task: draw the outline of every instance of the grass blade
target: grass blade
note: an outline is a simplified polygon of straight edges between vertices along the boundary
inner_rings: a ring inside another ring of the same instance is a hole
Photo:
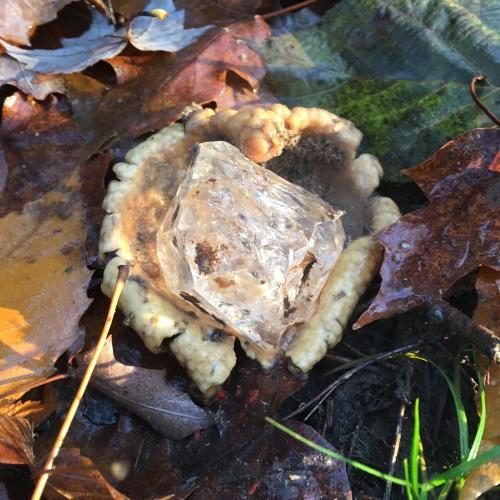
[[[410,482],[413,494],[415,498],[419,498],[419,454],[420,432],[419,402],[418,397],[415,402],[414,419],[413,434],[411,447],[409,464],[410,468]]]
[[[325,448],[307,439],[271,418],[269,417],[265,417],[266,421],[287,434],[306,445],[331,457],[340,461],[347,463],[356,468],[381,479],[403,486],[407,485],[406,481],[400,478],[386,474],[373,468],[354,460],[348,458],[327,448]]]
[[[469,452],[468,459],[469,460],[475,459],[479,451],[480,444],[482,440],[485,428],[487,415],[486,410],[485,388],[480,371],[476,370],[478,381],[481,407],[481,411],[480,418],[477,430],[471,447]]]

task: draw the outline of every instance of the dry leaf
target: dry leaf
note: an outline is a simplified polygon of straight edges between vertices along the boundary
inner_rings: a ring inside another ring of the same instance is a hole
[[[478,304],[474,313],[474,318],[477,322],[493,331],[496,335],[500,337],[500,272],[483,266],[480,271],[476,283],[478,294]],[[489,383],[485,386],[486,408],[486,423],[482,442],[479,453],[484,452],[496,445],[500,445],[500,365],[492,364],[489,368]],[[460,493],[460,500],[471,500],[475,499],[500,483],[500,458],[495,461],[485,464],[472,471],[469,475]],[[482,365],[486,364],[483,358]]]
[[[85,212],[77,178],[74,174],[66,183],[43,196],[40,200],[26,204],[21,213],[12,212],[0,220],[0,274],[2,278],[0,287],[0,382],[3,392],[19,387],[29,380],[47,376],[54,372],[54,362],[80,335],[77,322],[91,301],[85,295],[91,273],[86,267],[82,252],[85,236],[84,218]]]
[[[90,459],[81,455],[80,450],[76,448],[63,448],[55,460],[55,471],[49,475],[48,481],[45,493],[48,499],[59,499],[63,498],[76,500],[85,498],[87,499],[112,500],[126,500],[127,498],[110,485]]]
[[[18,93],[8,97],[4,102],[0,132],[7,172],[6,184],[0,199],[0,217],[13,210],[21,210],[26,202],[35,200],[45,193],[55,188],[80,165],[88,154],[87,147],[80,138],[72,120],[70,109],[64,101],[52,96],[42,103]]]
[[[186,47],[197,40],[211,25],[193,29],[184,29],[184,19],[185,15],[184,10],[176,10],[175,6],[172,0],[150,0],[144,10],[149,13],[155,9],[162,9],[168,12],[168,16],[163,19],[153,16],[139,16],[133,19],[130,24],[128,30],[128,38],[131,44],[140,50],[145,51],[162,51],[175,52]]]
[[[33,96],[37,99],[42,100],[52,93],[64,93],[64,81],[62,77],[58,75],[47,75],[34,72],[23,67],[23,65],[14,59],[4,54],[0,55],[0,86],[8,84],[15,86],[24,93]]]
[[[114,356],[111,338],[108,338],[95,369],[91,383],[96,388],[143,419],[164,436],[174,439],[179,439],[189,435],[200,429],[213,425],[213,421],[206,411],[194,404],[187,394],[181,392],[166,382],[165,370],[154,370],[125,365],[117,361]],[[90,353],[84,357],[89,361]]]
[[[0,7],[0,38],[21,45],[30,45],[30,36],[36,27],[46,23],[56,18],[59,10],[74,0],[2,0]]]
[[[4,414],[0,408],[0,464],[21,464],[32,465],[34,461],[33,448],[33,431],[32,424],[26,418]]]
[[[0,43],[9,55],[21,63],[25,69],[31,70],[42,73],[70,73],[80,71],[103,59],[110,58],[120,53],[127,44],[125,28],[115,28],[107,18],[96,9],[91,10],[92,21],[89,29],[78,38],[63,38],[61,42],[63,47],[49,50],[43,49],[23,49],[0,39]]]
[[[460,278],[481,265],[486,265],[500,270],[500,129],[476,129],[458,137],[444,146],[432,157],[419,166],[405,171],[420,187],[430,200],[429,206],[405,215],[375,237],[385,247],[385,255],[381,271],[382,279],[381,289],[368,309],[355,324],[358,328],[377,319],[386,317],[438,299]]]
[[[262,39],[269,36],[270,28],[261,18],[253,20],[233,24],[222,30],[214,30],[202,36],[197,42],[176,54],[175,58],[164,52],[157,52],[145,59],[141,57],[141,68],[134,67],[133,60],[122,57],[106,61],[112,65],[116,63],[119,79],[127,82],[112,89],[84,75],[72,75],[66,79],[66,91],[73,110],[77,127],[88,142],[96,147],[112,136],[136,137],[144,133],[167,125],[179,118],[185,107],[193,103],[219,102],[227,86],[228,75],[235,74],[252,90],[256,91],[265,73],[261,58],[242,39]],[[224,96],[225,107],[234,105],[228,97]]]

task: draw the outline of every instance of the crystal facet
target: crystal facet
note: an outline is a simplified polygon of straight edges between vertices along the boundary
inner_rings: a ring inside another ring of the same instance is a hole
[[[282,334],[292,325],[304,322],[314,311],[317,299],[333,265],[342,250],[345,238],[339,212],[317,197],[249,160],[236,147],[221,141],[200,144],[157,235],[157,252],[167,286],[171,293],[181,301],[187,301],[222,321],[230,331],[262,345],[278,346]]]

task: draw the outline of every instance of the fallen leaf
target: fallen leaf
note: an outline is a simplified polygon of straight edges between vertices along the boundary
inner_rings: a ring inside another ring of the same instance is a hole
[[[105,59],[110,58],[120,53],[126,45],[126,29],[114,27],[107,18],[96,9],[91,10],[92,21],[89,29],[78,38],[63,38],[61,42],[63,47],[49,50],[43,49],[23,49],[0,39],[0,43],[11,57],[22,63],[24,68],[42,73],[71,73],[81,71],[99,61]]]
[[[150,12],[156,9],[162,9],[169,13],[165,19],[160,19],[155,16],[139,16],[133,19],[130,24],[128,30],[128,38],[131,44],[140,50],[145,51],[162,51],[175,52],[186,47],[194,42],[206,31],[213,26],[207,26],[191,29],[184,29],[184,22],[185,14],[184,10],[176,10],[175,6],[172,0],[150,0],[145,7],[145,12]]]
[[[127,498],[113,487],[103,476],[93,462],[89,458],[82,456],[79,449],[75,448],[62,448],[54,461],[55,471],[50,474],[45,493],[48,499],[80,499],[84,498],[95,499],[101,499],[126,500]]]
[[[496,335],[500,337],[500,272],[483,266],[480,271],[476,281],[476,286],[478,293],[478,304],[474,312],[474,318],[477,322],[493,331]],[[486,422],[482,441],[480,446],[479,453],[484,452],[496,445],[500,445],[500,428],[499,424],[500,412],[500,365],[492,364],[488,367],[489,375],[489,381],[485,387],[486,409]],[[463,487],[460,492],[459,500],[474,500],[500,483],[500,459],[480,466],[472,471],[468,476]],[[485,366],[486,362],[482,360],[481,364]]]
[[[32,425],[26,418],[4,414],[0,408],[0,464],[21,464],[32,465],[34,461],[33,446],[33,438],[34,440]]]
[[[179,8],[185,9],[188,26],[201,26],[212,23],[222,23],[230,21],[241,20],[250,17],[256,13],[264,2],[261,0],[212,0],[208,2],[201,2],[198,0],[175,0],[175,4]]]
[[[7,178],[0,202],[0,217],[14,210],[20,210],[27,202],[36,200],[45,193],[55,188],[82,164],[88,154],[88,148],[81,139],[74,125],[68,105],[62,100],[52,95],[42,103],[36,101],[17,92],[6,99],[3,106],[2,122],[0,130],[0,139],[4,152],[4,156],[7,167]]]
[[[0,220],[0,274],[2,278],[0,287],[0,382],[3,392],[19,387],[30,380],[47,376],[54,372],[54,361],[81,336],[77,322],[90,303],[86,293],[91,273],[86,267],[82,250],[86,235],[84,224],[85,210],[80,193],[77,175],[73,174],[66,182],[36,201],[25,204],[22,213],[11,212]]]
[[[23,401],[6,398],[1,400],[0,401],[0,413],[10,416],[29,420],[34,426],[38,425],[46,419],[55,409],[55,404],[45,404],[40,401],[35,401],[31,400]]]
[[[228,75],[236,73],[253,91],[257,90],[265,72],[261,59],[253,50],[244,43],[244,39],[255,39],[266,38],[270,32],[269,26],[260,18],[253,20],[232,24],[222,30],[212,30],[200,38],[197,42],[177,53],[175,59],[168,53],[158,52],[145,64],[137,76],[111,90],[104,85],[85,76],[73,75],[67,79],[67,95],[75,114],[78,128],[88,143],[96,147],[111,137],[135,137],[167,125],[179,118],[185,107],[195,102],[201,104],[211,102],[217,103],[226,88]],[[229,100],[224,98],[225,105],[230,106]],[[113,64],[112,58],[108,63]]]
[[[145,10],[145,7],[149,0],[113,0],[112,5],[114,12],[118,13],[122,15],[127,19],[132,18],[136,14]],[[98,1],[104,1],[100,0]]]
[[[114,356],[111,338],[108,338],[100,356],[91,381],[93,386],[146,421],[158,432],[164,436],[173,439],[179,439],[189,435],[200,429],[213,425],[213,421],[205,410],[195,405],[188,395],[178,390],[172,385],[167,383],[165,376],[165,370],[154,370],[133,366],[128,366],[118,362]],[[85,354],[85,361],[89,361],[91,353]]]
[[[9,84],[14,86],[26,94],[31,95],[37,99],[42,100],[52,93],[64,93],[64,79],[59,75],[47,75],[39,73],[26,69],[16,60],[4,54],[0,55],[0,86]]]
[[[187,442],[176,444],[175,452],[182,456],[181,467],[185,481],[179,484],[175,492],[180,498],[190,492],[189,498],[202,499],[208,496],[221,496],[225,498],[334,498],[345,499],[350,498],[350,490],[344,464],[324,456],[290,438],[263,421],[265,416],[275,416],[282,402],[306,383],[304,376],[293,375],[285,366],[275,366],[272,371],[266,371],[256,362],[247,358],[240,359],[231,377],[212,403],[211,408],[218,427],[205,430]],[[308,436],[314,441],[331,448],[315,431],[306,425],[292,422],[293,429]]]
[[[16,44],[30,46],[30,36],[36,27],[46,23],[56,18],[57,14],[60,9],[75,0],[3,0],[0,6],[0,38]]]
[[[430,200],[429,206],[406,215],[374,237],[385,247],[385,255],[381,270],[382,284],[379,292],[368,309],[358,320],[354,327],[358,328],[380,318],[384,318],[439,299],[458,279],[482,265],[500,270],[500,129],[477,129],[458,137],[444,146],[432,157],[419,166],[405,171],[420,187]]]
[[[470,98],[468,83],[476,73],[486,73],[490,85],[481,90],[481,97],[491,109],[500,109],[500,54],[497,34],[500,24],[500,9],[486,7],[486,3],[461,0],[450,2],[423,2],[419,0],[343,0],[335,5],[317,24],[304,26],[297,22],[292,31],[274,36],[260,50],[269,69],[265,83],[278,99],[290,106],[315,106],[327,109],[354,122],[364,135],[361,151],[376,155],[384,166],[385,180],[396,182],[408,182],[399,169],[419,164],[443,144],[470,129],[491,124]]]

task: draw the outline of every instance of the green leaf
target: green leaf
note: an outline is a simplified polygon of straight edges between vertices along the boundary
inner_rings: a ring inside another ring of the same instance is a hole
[[[479,92],[491,109],[500,109],[500,8],[496,0],[344,0],[333,7],[318,25],[273,37],[260,48],[268,67],[267,85],[276,96],[291,106],[320,106],[352,120],[364,133],[363,150],[379,156],[389,181],[407,181],[398,170],[420,163],[442,145],[457,135],[473,128],[491,124],[469,97],[468,84],[474,74],[485,73],[490,84]]]

